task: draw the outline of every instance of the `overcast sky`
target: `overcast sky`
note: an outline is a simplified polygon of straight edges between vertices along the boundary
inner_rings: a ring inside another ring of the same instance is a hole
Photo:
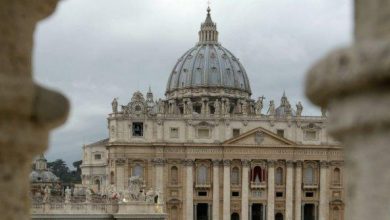
[[[81,146],[108,137],[106,115],[111,112],[111,102],[114,97],[119,97],[120,104],[128,103],[133,92],[137,90],[145,92],[150,84],[155,97],[163,97],[169,75],[178,58],[197,42],[197,33],[206,16],[207,0],[63,0],[59,5],[55,13],[49,18],[39,24],[35,34],[34,65],[34,76],[37,82],[60,91],[71,100],[71,112],[67,123],[53,132],[50,137],[50,149],[47,153],[48,161],[63,157],[70,166],[73,161],[81,159]],[[304,106],[304,114],[311,115],[320,114],[318,109],[311,105],[304,95],[304,79],[306,71],[314,61],[336,47],[348,45],[352,38],[352,0],[211,0],[212,20],[217,23],[220,43],[239,58],[246,70],[249,77],[254,98],[263,95],[269,100],[274,99],[278,105],[284,89],[293,107],[300,100]]]

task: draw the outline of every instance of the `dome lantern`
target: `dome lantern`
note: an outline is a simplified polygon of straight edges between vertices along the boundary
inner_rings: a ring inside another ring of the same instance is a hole
[[[218,43],[218,33],[216,23],[215,23],[212,21],[210,12],[211,10],[209,6],[207,9],[207,15],[205,20],[206,21],[201,24],[201,28],[199,32],[199,44],[214,44]]]

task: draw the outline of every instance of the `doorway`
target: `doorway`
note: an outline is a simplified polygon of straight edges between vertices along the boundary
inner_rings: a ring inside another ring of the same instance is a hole
[[[196,220],[209,220],[208,211],[209,211],[208,209],[209,205],[206,203],[198,203],[196,207]]]
[[[305,204],[304,207],[304,212],[303,210],[304,218],[303,220],[315,220],[315,205],[313,204]]]
[[[281,213],[277,213],[275,216],[275,220],[283,220],[284,218],[283,219],[283,214]]]
[[[251,212],[252,214],[251,219],[254,220],[265,220],[264,217],[264,208],[263,204],[252,204]]]
[[[231,216],[231,220],[240,220],[239,214],[235,212],[236,213],[232,213]]]

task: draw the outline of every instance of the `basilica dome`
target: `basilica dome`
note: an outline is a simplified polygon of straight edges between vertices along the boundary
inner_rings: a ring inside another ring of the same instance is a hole
[[[216,28],[216,24],[211,19],[209,7],[205,22],[201,24],[201,29],[199,32],[199,41],[196,46],[187,51],[183,56],[179,58],[172,71],[167,84],[166,94],[170,94],[174,92],[186,89],[209,88],[214,89],[219,88],[239,91],[250,96],[251,92],[249,81],[245,70],[238,58],[237,58],[228,50],[218,43],[218,32]]]

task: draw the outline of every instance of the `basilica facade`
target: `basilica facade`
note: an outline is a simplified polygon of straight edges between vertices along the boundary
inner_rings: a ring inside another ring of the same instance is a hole
[[[244,68],[237,57],[219,43],[217,27],[212,19],[208,8],[206,20],[200,25],[199,42],[180,57],[169,76],[164,99],[155,100],[151,91],[145,95],[136,91],[128,102],[120,105],[115,98],[112,103],[112,112],[108,116],[108,138],[83,146],[82,182],[84,186],[92,188],[95,192],[103,194],[106,188],[114,186],[117,192],[126,190],[129,186],[129,178],[136,176],[143,178],[145,189],[153,188],[157,191],[168,219],[175,220],[226,220],[230,219],[255,220],[343,220],[344,201],[345,197],[343,175],[344,170],[342,146],[327,135],[326,128],[327,120],[325,111],[321,116],[305,116],[300,101],[293,108],[284,92],[278,104],[272,100],[265,102],[265,97],[252,97],[250,81]]]

